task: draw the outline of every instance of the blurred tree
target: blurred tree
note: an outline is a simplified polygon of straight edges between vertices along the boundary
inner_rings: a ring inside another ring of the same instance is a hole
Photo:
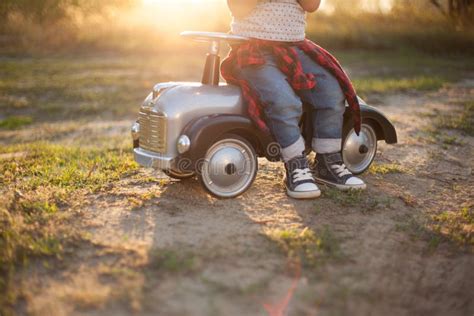
[[[326,2],[333,6],[336,11],[340,13],[354,13],[359,11],[361,7],[362,0],[356,0],[350,1],[350,3],[349,4],[347,0],[326,0]]]
[[[68,10],[72,8],[84,11],[85,12],[96,12],[108,6],[115,6],[133,3],[135,0],[50,0],[0,0],[0,24],[6,23],[10,14],[19,14],[28,19],[30,19],[41,24],[48,22],[54,22],[67,16]]]
[[[474,0],[447,0],[445,5],[439,0],[430,0],[432,4],[436,6],[441,12],[452,20],[457,24],[463,26],[472,25],[474,22]]]

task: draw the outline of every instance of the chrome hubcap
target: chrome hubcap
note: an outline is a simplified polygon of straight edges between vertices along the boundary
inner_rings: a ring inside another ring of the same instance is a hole
[[[253,177],[257,170],[257,165],[254,153],[248,145],[240,140],[236,139],[224,139],[214,144],[207,152],[202,168],[202,177],[205,185],[211,192],[221,197],[231,197],[236,196],[245,191],[252,181]]]
[[[344,142],[343,149],[343,159],[345,164],[350,171],[354,173],[360,173],[369,167],[376,153],[377,147],[377,138],[374,129],[369,124],[362,124],[359,136],[358,137],[353,129],[350,131]]]

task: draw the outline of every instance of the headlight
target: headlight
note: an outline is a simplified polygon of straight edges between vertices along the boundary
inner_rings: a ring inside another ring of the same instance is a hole
[[[180,154],[182,154],[188,151],[190,147],[191,143],[189,137],[185,135],[181,135],[178,140],[177,143],[177,149]]]
[[[137,122],[136,122],[132,125],[131,132],[133,140],[138,140],[139,138],[140,128],[140,124]]]

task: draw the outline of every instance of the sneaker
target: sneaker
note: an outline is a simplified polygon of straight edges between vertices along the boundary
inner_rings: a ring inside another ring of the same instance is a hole
[[[355,189],[362,190],[366,189],[366,185],[363,180],[353,175],[344,164],[341,153],[334,153],[330,154],[317,154],[316,156],[314,170],[315,182],[323,184],[342,190],[346,190]]]
[[[307,199],[319,197],[321,194],[321,192],[316,184],[310,169],[308,161],[306,157],[302,155],[294,158],[289,161],[285,163],[286,173],[285,182],[288,195],[293,198],[298,199]]]

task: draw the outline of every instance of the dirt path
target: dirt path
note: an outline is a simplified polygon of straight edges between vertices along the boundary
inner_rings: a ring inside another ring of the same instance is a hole
[[[474,138],[455,131],[430,131],[437,114],[452,112],[457,102],[474,99],[474,81],[467,81],[431,94],[396,94],[383,97],[384,103],[378,105],[396,125],[400,142],[397,146],[380,145],[375,169],[364,177],[370,186],[366,193],[348,195],[325,189],[322,198],[314,201],[294,201],[285,195],[281,181],[282,165],[260,161],[260,171],[253,187],[241,197],[231,200],[218,200],[207,195],[196,180],[173,182],[165,178],[157,180],[145,171],[116,183],[103,193],[87,196],[84,205],[76,209],[80,224],[89,242],[78,245],[75,252],[67,255],[54,275],[40,267],[28,271],[30,290],[20,311],[41,315],[264,315],[400,315],[474,315],[474,255],[471,246],[463,246],[449,232],[449,227],[432,220],[444,211],[457,211],[464,206],[473,209],[472,175]],[[473,222],[461,226],[467,237],[472,238]]]

